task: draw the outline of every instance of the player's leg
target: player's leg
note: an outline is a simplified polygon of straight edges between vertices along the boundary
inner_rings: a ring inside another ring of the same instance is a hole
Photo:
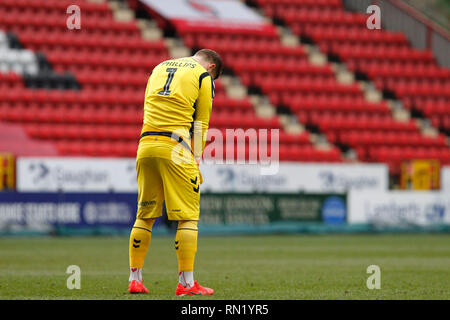
[[[208,288],[201,287],[194,279],[194,264],[197,247],[198,230],[197,225],[199,218],[200,186],[200,173],[195,163],[185,163],[177,164],[169,160],[160,161],[160,170],[163,181],[167,213],[169,220],[178,220],[178,226],[175,241],[175,247],[177,255],[179,271],[179,283],[176,291],[176,295],[208,294],[213,294],[213,290]]]
[[[155,219],[136,219],[130,234],[129,245],[129,253],[130,273],[129,282],[135,281],[142,282],[142,270],[147,252],[150,245],[151,239],[152,226],[153,226]]]
[[[197,249],[198,230],[197,225],[197,221],[178,221],[178,224],[175,241],[175,247],[178,261],[179,281],[180,284],[185,287],[192,287],[194,284],[194,278],[193,274],[194,268],[194,262]]]
[[[198,221],[183,221],[178,221],[178,225],[175,242],[175,247],[178,261],[179,281],[176,291],[176,294],[180,296],[189,295],[211,295],[215,292],[210,288],[204,287],[194,280],[194,262],[197,249],[198,229],[197,227]]]
[[[156,218],[162,215],[162,204],[164,199],[164,195],[162,185],[162,181],[156,165],[156,158],[143,158],[137,160],[136,167],[137,171],[138,193],[138,207],[136,220],[130,234],[129,245],[129,260],[130,266],[129,289],[129,293],[147,293],[148,291],[143,284],[142,271],[146,255],[148,251],[151,241],[151,234],[153,225]]]

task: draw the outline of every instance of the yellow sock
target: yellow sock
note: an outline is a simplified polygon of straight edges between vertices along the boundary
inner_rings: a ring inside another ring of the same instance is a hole
[[[197,221],[179,221],[175,241],[175,245],[178,261],[179,272],[188,271],[193,271],[194,265],[195,256],[197,249],[197,238],[198,236]]]
[[[137,268],[141,269],[143,267],[146,254],[148,250],[150,244],[152,227],[154,223],[155,219],[136,219],[130,235],[129,246],[129,256],[130,268]]]

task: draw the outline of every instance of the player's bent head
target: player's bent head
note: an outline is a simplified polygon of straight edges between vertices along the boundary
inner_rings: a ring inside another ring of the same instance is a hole
[[[203,65],[208,72],[210,72],[214,79],[218,79],[222,73],[223,71],[223,65],[222,60],[219,54],[216,52],[212,50],[208,49],[202,49],[198,51],[197,51],[194,56],[198,57],[204,61],[205,65]]]

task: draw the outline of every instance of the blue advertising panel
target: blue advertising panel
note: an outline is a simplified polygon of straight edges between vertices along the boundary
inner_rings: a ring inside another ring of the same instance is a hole
[[[136,213],[137,203],[137,194],[132,193],[28,193],[5,192],[0,194],[0,228],[13,225],[20,226],[30,226],[43,225],[77,227],[89,227],[104,226],[130,228],[134,222]]]
[[[346,205],[346,199],[343,197],[334,196],[330,196],[323,201],[321,212],[322,212],[322,219],[325,223],[330,224],[344,224],[346,221],[347,210]]]
[[[125,234],[129,232],[135,220],[137,205],[137,193],[37,193],[2,192],[0,196],[0,234],[42,233],[47,234]],[[308,227],[345,226],[347,218],[346,194],[277,194],[237,193],[203,193],[201,199],[201,209],[199,231],[213,234],[220,228],[229,232],[236,230],[240,232],[251,232],[280,231],[282,226],[286,226],[288,232],[301,231]],[[176,222],[168,222],[166,213],[163,208],[162,218],[156,220],[154,226],[156,233],[175,232]]]

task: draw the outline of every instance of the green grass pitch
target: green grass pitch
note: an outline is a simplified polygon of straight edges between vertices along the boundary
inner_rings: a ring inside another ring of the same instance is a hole
[[[357,235],[281,235],[259,236],[202,236],[200,232],[196,262],[195,278],[202,284],[216,289],[215,295],[201,298],[226,300],[253,299],[297,300],[302,299],[450,299],[450,235],[443,234]],[[190,299],[200,299],[196,297],[176,297],[174,293],[178,279],[176,255],[173,242],[175,237],[154,235],[144,268],[144,282],[151,292],[146,295],[131,295],[127,293],[128,275],[128,237],[10,237],[0,238],[0,299]],[[69,275],[65,272],[69,265],[78,265],[81,269],[81,289],[67,290],[66,282]],[[381,289],[369,290],[365,283],[369,276],[366,272],[368,265],[378,265],[381,269]]]

